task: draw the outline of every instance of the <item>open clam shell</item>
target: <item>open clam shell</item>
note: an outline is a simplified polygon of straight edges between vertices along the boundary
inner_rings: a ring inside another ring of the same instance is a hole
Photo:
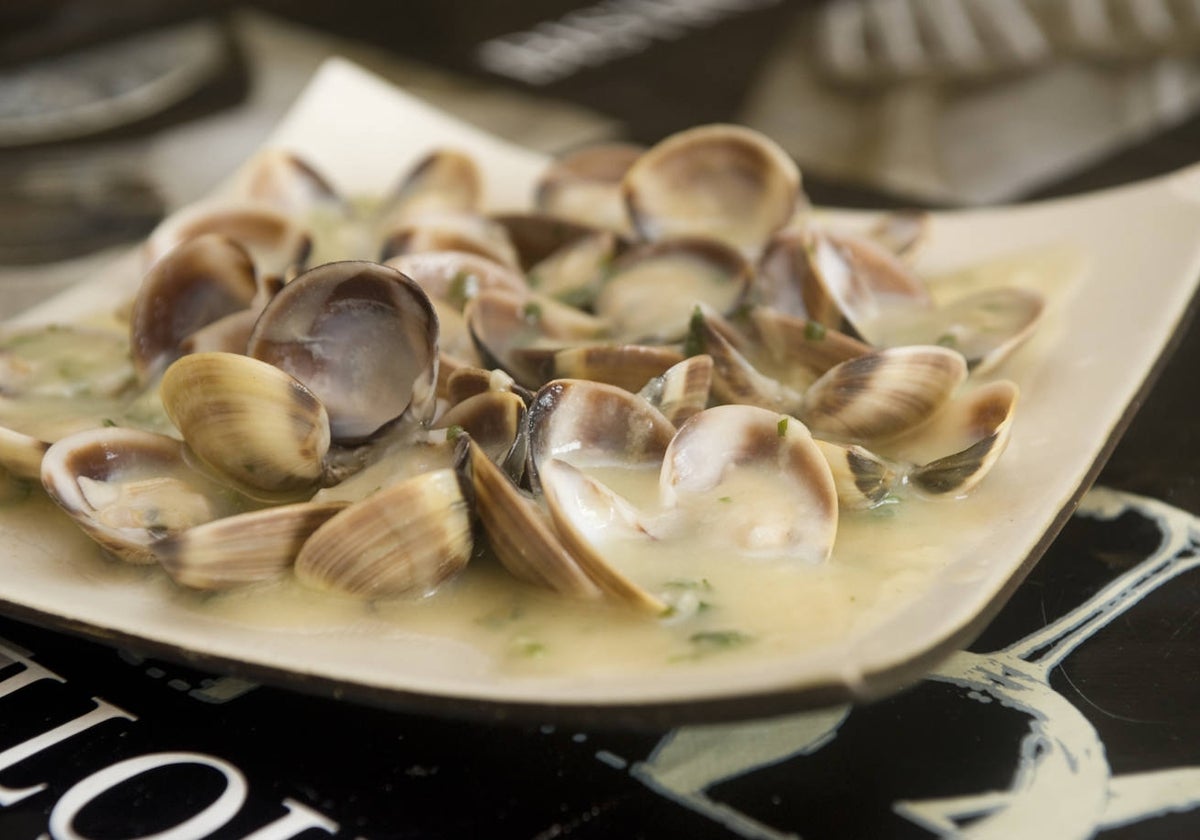
[[[535,388],[551,377],[555,353],[568,346],[600,341],[607,336],[608,326],[604,321],[553,300],[532,294],[517,295],[498,291],[484,291],[468,302],[464,312],[473,339],[486,366],[504,370],[524,387]]]
[[[431,151],[404,174],[396,187],[380,208],[379,213],[386,223],[394,225],[412,222],[423,217],[450,214],[474,214],[481,208],[483,193],[483,177],[478,165],[470,155],[457,149],[443,148]]]
[[[258,273],[290,278],[305,264],[313,248],[312,234],[290,215],[269,205],[254,203],[243,204],[197,205],[174,214],[154,231],[143,246],[146,264],[150,266],[179,244],[206,234],[219,234],[238,243],[250,254]]]
[[[364,261],[327,263],[309,270],[284,287],[265,308],[250,337],[246,352],[291,374],[313,392],[328,412],[331,433],[336,441],[351,442],[365,440],[386,424],[407,413],[420,422],[432,417],[436,392],[438,322],[429,298],[411,280],[392,268]]]
[[[41,480],[50,497],[105,550],[129,562],[143,564],[156,562],[155,545],[163,538],[241,510],[245,502],[235,492],[189,465],[185,444],[172,438],[145,431],[121,428],[101,428],[76,433],[59,440],[47,450],[41,464]]]
[[[624,233],[630,228],[620,184],[627,171],[645,150],[638,145],[622,143],[607,143],[585,147],[559,157],[543,173],[535,188],[535,205],[541,212],[599,228]]]
[[[589,599],[601,597],[601,590],[561,541],[547,514],[534,499],[520,491],[500,468],[496,466],[482,449],[472,442],[470,446],[470,459],[477,515],[493,552],[502,565],[515,577],[530,584],[572,597]]]
[[[1042,315],[1045,304],[1044,297],[1036,290],[1013,287],[996,287],[958,299],[942,307],[906,317],[890,317],[880,320],[876,327],[877,341],[884,346],[923,343],[939,344],[963,354],[970,370],[978,375],[995,369],[1032,335]]]
[[[1007,380],[998,380],[982,386],[953,401],[910,441],[897,441],[895,449],[902,456],[919,461],[920,465],[910,469],[908,483],[925,494],[935,496],[961,496],[972,491],[994,466],[1009,442],[1019,394],[1016,384]],[[929,460],[928,453],[937,453],[938,457]]]
[[[747,295],[752,275],[751,266],[738,252],[718,242],[699,238],[676,238],[637,247],[625,253],[612,264],[608,277],[594,302],[594,312],[609,324],[614,335],[632,343],[663,343],[681,339],[687,331],[689,321],[696,306],[702,304],[726,315],[738,307]]]
[[[144,383],[154,379],[167,365],[181,354],[181,344],[199,329],[249,307],[256,294],[255,269],[249,253],[234,241],[218,234],[205,234],[182,242],[153,264],[142,281],[131,311],[129,334],[132,359],[140,380]]]
[[[838,523],[837,490],[828,465],[805,425],[795,418],[752,406],[717,406],[694,415],[680,428],[665,453],[660,479],[661,494],[668,505],[680,511],[687,530],[701,529],[715,540],[728,542],[740,556],[751,558],[758,556],[807,563],[824,563],[832,551]]]
[[[347,212],[346,204],[330,181],[310,163],[292,151],[278,148],[268,148],[254,156],[239,174],[235,188],[238,194],[252,202],[266,204],[294,216],[304,216],[319,208],[329,208],[341,213]]]
[[[559,458],[577,466],[597,464],[629,466],[660,463],[676,430],[667,418],[642,397],[615,386],[579,380],[556,380],[547,384],[536,394],[529,413],[530,479],[535,491],[540,489],[540,466],[551,458]]]
[[[698,236],[718,240],[750,256],[756,256],[770,236],[792,218],[799,198],[800,173],[790,156],[772,141],[752,130],[732,125],[709,125],[682,131],[658,143],[638,158],[626,173],[622,188],[631,222],[642,238],[652,241],[679,236]]]

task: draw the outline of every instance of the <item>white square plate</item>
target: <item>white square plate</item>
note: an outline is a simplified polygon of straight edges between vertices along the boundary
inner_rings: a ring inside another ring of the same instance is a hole
[[[1200,167],[1168,177],[1092,195],[1032,205],[936,215],[921,269],[935,276],[999,259],[1022,266],[1020,255],[1034,255],[1058,269],[1048,286],[1051,315],[1043,331],[1007,371],[1023,389],[1012,442],[999,467],[972,497],[947,504],[936,538],[949,560],[895,610],[858,624],[848,634],[779,659],[713,659],[695,668],[562,674],[505,670],[454,638],[391,632],[366,610],[352,621],[287,630],[247,626],[188,604],[157,570],[116,569],[61,520],[0,510],[0,610],[15,617],[262,680],[399,707],[476,714],[590,717],[620,723],[757,715],[850,699],[869,699],[909,682],[980,630],[1040,556],[1093,478],[1127,422],[1188,311],[1200,272]],[[369,193],[436,145],[456,145],[477,155],[487,175],[489,203],[497,211],[523,207],[545,160],[451,119],[344,61],[332,60],[323,67],[270,141],[297,150],[348,194]],[[23,324],[76,319],[133,292],[139,279],[133,254],[103,275],[18,318]],[[830,212],[830,223],[858,223],[862,215]]]

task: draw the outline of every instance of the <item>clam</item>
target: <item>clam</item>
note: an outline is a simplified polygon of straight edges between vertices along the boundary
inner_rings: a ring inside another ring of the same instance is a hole
[[[514,480],[519,481],[524,472],[527,438],[524,433],[527,410],[525,401],[514,392],[507,390],[488,390],[471,396],[453,405],[436,420],[435,428],[461,430],[466,432],[494,462],[501,466]]]
[[[703,529],[707,539],[728,545],[743,557],[766,557],[810,564],[825,562],[832,551],[838,520],[837,492],[828,464],[805,425],[795,418],[751,406],[717,406],[694,415],[678,431],[665,453],[660,482],[664,502],[684,515],[676,528]]]
[[[316,266],[287,285],[271,300],[258,319],[247,346],[248,354],[288,372],[313,393],[328,413],[330,432],[335,440],[348,443],[365,440],[405,413],[421,423],[433,416],[437,372],[437,318],[427,296],[410,280],[390,267],[363,261],[346,261]]]
[[[41,480],[50,497],[105,550],[130,562],[142,564],[156,562],[155,545],[164,538],[241,510],[247,503],[236,493],[191,465],[186,448],[179,440],[149,432],[118,428],[101,428],[75,433],[56,442],[47,450],[41,464]]]
[[[41,464],[44,454],[51,443],[38,437],[5,427],[0,425],[0,470],[6,471],[16,478],[33,479],[40,478]]]
[[[269,205],[254,203],[236,203],[219,205],[197,205],[172,215],[152,233],[143,247],[147,267],[151,266],[179,244],[206,234],[218,234],[236,242],[249,253],[259,275],[268,274],[290,279],[306,262],[313,248],[312,233],[286,213]]]
[[[955,350],[964,356],[970,370],[977,375],[995,369],[1018,347],[1031,336],[1044,311],[1044,297],[1035,290],[1012,287],[996,287],[958,299],[942,307],[906,317],[886,316],[878,320],[872,329],[880,346],[897,346],[916,343],[934,343]]]
[[[709,125],[683,131],[663,140],[638,158],[624,176],[622,188],[631,222],[642,239],[653,241],[681,236],[696,236],[715,239],[755,258],[766,241],[792,218],[799,198],[800,173],[792,159],[779,146],[755,131],[732,125]]]
[[[555,301],[532,294],[519,295],[497,291],[488,291],[479,294],[467,303],[464,314],[476,346],[486,366],[499,368],[507,372],[521,385],[535,388],[548,379],[553,366],[555,353],[568,346],[599,342],[608,335],[608,324],[603,320]]]
[[[921,465],[911,468],[907,482],[926,495],[943,496],[962,496],[974,489],[993,467],[1010,440],[1019,390],[1015,383],[1007,380],[998,380],[979,387],[948,405],[925,427],[918,430],[908,439],[895,442],[893,448],[901,456],[916,460]]]
[[[235,188],[236,192],[248,201],[268,205],[293,216],[304,216],[319,208],[328,208],[338,213],[346,213],[348,209],[344,201],[326,177],[305,160],[290,150],[271,148],[263,151],[252,158],[239,174]]]
[[[202,590],[220,590],[272,580],[285,574],[292,566],[303,544],[318,528],[347,505],[341,502],[323,503],[300,502],[236,514],[193,526],[155,542],[152,547],[153,553],[170,577],[179,585]]]
[[[552,377],[564,379],[583,379],[614,385],[632,392],[638,392],[651,380],[663,376],[672,367],[684,361],[682,353],[673,346],[628,344],[592,344],[556,351],[553,356]]]
[[[132,308],[129,331],[130,351],[139,379],[144,383],[155,379],[167,365],[181,354],[181,344],[199,329],[249,307],[256,293],[255,270],[248,251],[234,241],[218,234],[205,234],[182,242],[153,264],[143,279]]]
[[[427,252],[456,251],[474,254],[515,269],[519,267],[518,255],[502,225],[479,215],[446,213],[434,215],[422,215],[412,220],[385,229],[379,261],[387,261],[399,255]]]
[[[539,465],[552,458],[568,461],[575,466],[619,465],[625,467],[659,464],[676,430],[670,421],[642,397],[615,386],[579,380],[555,380],[539,390],[530,406],[529,425],[531,482],[535,490],[539,489]]]
[[[209,466],[242,487],[268,494],[305,493],[322,481],[330,439],[330,425],[324,405],[306,386],[278,367],[247,356],[220,352],[192,354],[179,359],[164,372],[160,388],[164,409],[196,455]]]
[[[911,262],[928,239],[931,225],[930,217],[928,211],[908,209],[890,212],[883,215],[873,223],[865,235],[889,251],[907,262]]]
[[[430,152],[409,170],[379,209],[379,214],[387,226],[395,226],[413,222],[423,217],[478,213],[482,202],[483,186],[482,176],[473,158],[459,150],[444,148]]]
[[[699,355],[684,359],[666,370],[663,374],[652,379],[638,392],[640,396],[661,412],[676,428],[694,414],[707,407],[711,391],[713,372],[713,362],[711,356]]]
[[[804,392],[802,418],[815,433],[841,440],[857,442],[885,439],[897,436],[921,425],[939,409],[966,377],[966,365],[961,354],[934,345],[892,348],[863,355],[834,366]]]
[[[493,553],[502,565],[515,577],[530,584],[574,598],[593,599],[601,596],[601,590],[559,538],[547,514],[532,497],[518,489],[508,476],[476,444],[470,443],[470,457],[476,513]]]
[[[690,318],[696,306],[702,304],[722,313],[728,313],[737,308],[747,294],[752,274],[751,266],[738,252],[718,242],[694,238],[678,238],[640,246],[627,252],[614,262],[594,304],[595,314],[608,323],[613,334],[632,342],[658,343],[680,340],[686,332]]]
[[[583,308],[591,305],[609,274],[617,245],[616,239],[613,233],[598,231],[574,239],[541,260],[528,270],[528,285],[538,293],[570,305]]]
[[[586,147],[559,157],[544,171],[535,188],[534,199],[536,208],[547,214],[603,229],[623,233],[629,229],[629,223],[620,187],[626,172],[644,151],[640,146],[623,143],[605,143]]]
[[[468,501],[455,469],[438,469],[395,483],[331,516],[306,540],[296,559],[295,572],[299,580],[310,587],[365,598],[427,595],[466,566],[473,548]]]
[[[905,487],[913,488],[925,497],[960,497],[974,489],[995,465],[1009,441],[1019,391],[1015,383],[999,380],[976,388],[951,400],[927,422],[912,432],[886,444],[887,457],[859,445],[817,441],[833,472],[841,506],[854,509],[874,507]]]

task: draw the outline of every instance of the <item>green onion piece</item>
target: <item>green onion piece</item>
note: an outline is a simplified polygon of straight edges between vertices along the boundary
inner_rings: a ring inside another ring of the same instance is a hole
[[[704,354],[706,350],[706,344],[704,336],[704,317],[700,307],[696,305],[689,320],[688,331],[684,341],[683,351],[686,358]]]

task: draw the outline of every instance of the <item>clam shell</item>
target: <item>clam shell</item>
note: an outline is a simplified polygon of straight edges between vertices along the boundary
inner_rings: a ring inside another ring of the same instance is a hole
[[[483,450],[472,442],[470,446],[470,458],[477,515],[493,552],[502,565],[515,577],[528,583],[576,598],[598,598],[602,594],[600,589],[560,540],[547,515],[533,499],[521,493],[508,477],[491,461]]]
[[[197,205],[174,214],[154,231],[142,247],[147,266],[151,266],[179,244],[206,234],[219,234],[238,243],[250,254],[259,275],[269,274],[289,278],[306,262],[313,246],[311,233],[295,221],[290,215],[268,205],[253,203],[227,205]]]
[[[329,207],[341,212],[348,210],[345,203],[329,180],[309,163],[293,152],[285,149],[272,148],[264,150],[252,158],[239,174],[235,190],[249,201],[265,204],[292,215],[304,215],[319,207]]]
[[[544,171],[535,188],[535,205],[542,212],[588,225],[622,233],[629,229],[629,222],[620,186],[625,174],[644,150],[641,146],[623,143],[607,143],[589,146],[561,156]]]
[[[482,203],[483,179],[477,163],[469,154],[456,149],[442,148],[430,152],[406,173],[380,209],[380,216],[393,225],[408,222],[432,215],[459,214],[471,214],[478,211]]]
[[[455,469],[439,469],[393,484],[335,514],[317,529],[303,545],[295,562],[295,573],[300,581],[310,587],[366,598],[427,595],[464,568],[472,554],[471,516]]]
[[[827,232],[815,232],[812,236],[812,245],[806,252],[811,260],[811,271],[825,294],[832,300],[841,316],[865,340],[872,344],[879,344],[879,322],[891,323],[919,315],[933,308],[933,302],[923,282],[893,254],[866,238]],[[828,326],[841,328],[840,322],[822,321]]]
[[[163,538],[237,511],[244,503],[239,496],[189,465],[185,446],[179,440],[148,432],[123,428],[99,428],[76,433],[59,440],[47,449],[41,465],[41,480],[50,497],[105,550],[129,562],[143,564],[156,562],[155,545]]]
[[[887,439],[915,428],[930,418],[945,402],[966,377],[966,364],[961,354],[935,345],[891,348],[857,357],[831,368],[805,392],[802,417],[813,431],[842,441],[857,442]]]
[[[684,337],[695,306],[702,304],[726,315],[736,309],[747,295],[752,274],[751,266],[738,252],[718,242],[694,238],[678,238],[640,246],[627,252],[614,262],[608,276],[594,303],[595,314],[609,323],[614,334],[632,343],[657,343],[674,341]]]
[[[555,378],[572,379],[584,379],[613,385],[635,393],[645,387],[647,383],[664,375],[671,367],[685,360],[683,356],[676,348],[656,345],[602,344],[559,350],[553,356],[553,374]]]
[[[671,422],[642,397],[615,386],[579,380],[555,380],[543,387],[536,395],[529,411],[530,479],[536,492],[539,488],[539,467],[551,458],[566,460],[577,466],[595,464],[631,465],[659,463],[676,431]]]
[[[713,362],[710,356],[701,355],[690,357],[672,366],[660,376],[652,379],[638,394],[657,409],[676,427],[707,406],[709,400],[713,375]]]
[[[1010,439],[1020,389],[1009,380],[998,380],[978,388],[948,405],[927,427],[919,430],[922,439],[952,452],[911,469],[908,479],[910,484],[926,494],[942,496],[967,494],[977,486],[995,465]],[[904,453],[907,444],[900,442],[897,446],[899,452]]]
[[[611,232],[595,232],[574,239],[541,260],[527,271],[528,284],[536,292],[572,306],[583,308],[591,305],[609,273],[617,246],[616,238]]]
[[[327,410],[333,439],[343,442],[365,441],[382,427],[406,413],[423,422],[432,416],[436,390],[438,322],[429,298],[412,281],[392,268],[360,260],[324,264],[305,272],[282,289],[263,310],[246,347],[249,355],[285,370],[312,391]]]
[[[833,475],[839,504],[846,509],[869,509],[882,503],[903,478],[902,474],[881,457],[857,444],[845,445],[815,439],[816,445],[824,455]]]
[[[41,462],[50,443],[35,437],[0,425],[0,469],[8,472],[15,477],[29,479],[39,479],[41,474]]]
[[[158,541],[153,546],[153,552],[170,577],[180,585],[203,590],[222,590],[278,578],[290,569],[303,544],[313,532],[335,514],[347,506],[343,503],[322,503],[303,502],[257,510],[226,517],[193,527]]]
[[[838,496],[827,461],[803,423],[792,417],[753,406],[717,406],[698,413],[682,425],[665,453],[660,479],[661,494],[668,506],[689,510],[696,528],[712,529],[714,538],[730,541],[740,555],[747,557],[763,555],[806,563],[825,562],[832,550],[838,522]],[[767,481],[775,482],[764,495],[762,488]]]
[[[199,329],[249,307],[256,294],[255,271],[249,252],[234,241],[218,234],[205,234],[182,242],[156,262],[145,275],[133,304],[129,329],[130,351],[139,379],[144,383],[154,379],[167,365],[181,354],[181,344]]]
[[[524,432],[527,411],[525,401],[512,391],[488,390],[469,397],[449,408],[436,422],[435,429],[458,428],[467,433],[488,455],[491,460],[501,466],[515,481],[519,481],[524,471],[527,442]]]
[[[657,616],[667,612],[666,604],[620,571],[604,555],[606,546],[618,551],[622,541],[653,539],[641,525],[637,511],[623,499],[567,462],[552,457],[541,465],[541,482],[547,505],[556,532],[563,545],[579,565],[604,593]]]
[[[625,174],[622,187],[630,219],[641,238],[652,241],[679,236],[698,236],[718,240],[748,255],[755,257],[769,237],[791,219],[799,199],[800,173],[790,156],[773,142],[753,130],[731,125],[710,125],[690,129],[668,137],[644,153]]]
[[[388,228],[385,232],[379,261],[389,261],[398,256],[426,252],[456,251],[474,254],[513,269],[519,268],[518,256],[503,227],[481,216],[465,214],[422,215],[421,217]]]
[[[536,388],[551,375],[554,353],[566,346],[599,341],[606,336],[607,325],[601,320],[552,300],[533,295],[518,295],[497,291],[485,291],[467,303],[464,314],[477,348],[486,366],[502,369],[523,386]]]
[[[877,327],[878,342],[885,346],[919,343],[939,344],[963,354],[972,373],[978,375],[994,370],[1031,336],[1041,318],[1045,304],[1044,297],[1036,290],[1013,287],[998,287],[957,299],[942,307],[913,316],[881,319]]]
[[[331,442],[328,415],[319,399],[303,384],[279,368],[253,358],[229,353],[200,353],[186,356],[173,363],[163,375],[160,391],[165,411],[198,457],[219,472],[242,486],[269,493],[285,493],[306,490],[316,485],[322,477],[324,458]]]
[[[433,251],[398,255],[384,263],[396,269],[419,285],[431,299],[444,301],[460,312],[470,298],[482,291],[496,289],[524,294],[528,288],[522,275],[510,267],[477,254],[458,251]]]

